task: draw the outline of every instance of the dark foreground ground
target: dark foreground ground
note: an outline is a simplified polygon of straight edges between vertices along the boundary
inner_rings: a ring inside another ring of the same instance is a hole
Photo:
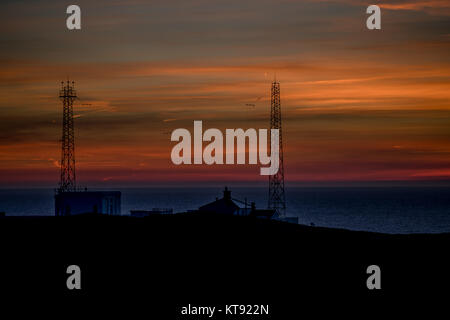
[[[0,217],[1,261],[1,288],[4,304],[9,301],[24,303],[39,301],[41,307],[65,306],[66,310],[79,311],[87,305],[93,306],[104,314],[126,311],[129,319],[136,311],[150,319],[208,319],[208,316],[181,316],[181,307],[189,305],[223,307],[227,304],[269,304],[270,316],[244,316],[216,315],[211,319],[298,319],[307,311],[312,311],[318,316],[351,311],[362,306],[370,313],[388,306],[410,311],[431,299],[440,307],[440,299],[447,299],[450,286],[450,265],[448,261],[450,234],[423,235],[389,235],[302,226],[244,217],[186,215],[153,216],[148,218],[93,216],[61,217]],[[66,267],[73,264],[80,265],[82,289],[69,291],[66,286]],[[381,290],[368,290],[366,268],[373,263],[381,267]]]

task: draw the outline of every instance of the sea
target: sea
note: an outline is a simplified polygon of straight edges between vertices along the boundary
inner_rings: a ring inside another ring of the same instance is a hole
[[[397,234],[420,233],[439,233],[450,232],[450,187],[291,187],[286,189],[286,212],[288,216],[297,216],[300,224],[328,227]],[[158,188],[118,188],[114,189],[122,192],[122,215],[127,215],[132,210],[151,210],[155,208],[172,208],[174,213],[197,209],[200,206],[222,197],[222,188],[217,187],[169,188]],[[6,216],[39,216],[54,215],[54,189],[0,189],[0,212],[5,212]],[[267,208],[268,188],[256,187],[237,187],[231,189],[233,198],[245,202],[255,202],[257,208]]]

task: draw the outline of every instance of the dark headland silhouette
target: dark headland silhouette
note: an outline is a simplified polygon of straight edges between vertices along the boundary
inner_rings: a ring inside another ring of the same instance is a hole
[[[286,311],[300,315],[299,302],[320,301],[326,296],[341,298],[347,296],[377,294],[368,291],[366,285],[367,267],[374,264],[380,266],[382,273],[382,295],[434,293],[436,288],[449,285],[447,252],[450,234],[408,234],[396,235],[307,226],[247,215],[213,214],[200,211],[176,214],[153,214],[142,218],[98,214],[52,217],[0,217],[0,235],[3,261],[1,273],[20,275],[8,278],[1,285],[10,292],[17,290],[19,294],[35,292],[42,296],[42,287],[54,294],[71,295],[75,294],[65,289],[65,270],[69,264],[78,264],[83,271],[85,278],[81,295],[117,298],[123,296],[144,303],[153,309],[172,310],[176,304],[194,301],[249,301],[278,305],[276,314]],[[32,287],[27,276],[31,273],[33,280]],[[285,319],[280,316],[273,319]]]

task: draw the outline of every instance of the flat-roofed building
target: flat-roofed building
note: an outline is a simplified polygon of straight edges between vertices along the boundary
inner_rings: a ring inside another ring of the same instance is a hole
[[[55,195],[55,216],[65,216],[83,214],[98,214],[121,215],[121,191],[80,191],[78,192],[60,192]]]

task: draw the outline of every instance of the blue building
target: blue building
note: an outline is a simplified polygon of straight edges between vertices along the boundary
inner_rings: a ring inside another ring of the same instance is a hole
[[[55,195],[55,216],[65,216],[81,214],[98,214],[121,215],[121,191],[81,191],[79,192],[60,192]]]

